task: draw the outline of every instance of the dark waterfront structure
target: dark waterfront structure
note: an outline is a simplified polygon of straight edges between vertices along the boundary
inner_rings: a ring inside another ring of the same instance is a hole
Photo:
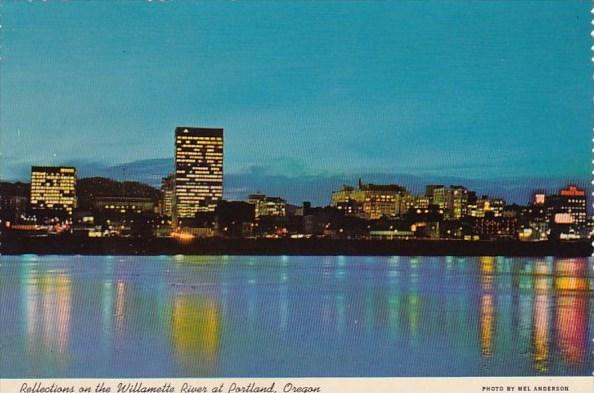
[[[22,183],[10,184],[12,183],[0,183],[0,220],[3,222],[15,223],[22,214],[26,213],[29,203],[29,186]]]
[[[252,236],[255,218],[255,208],[253,204],[241,201],[226,201],[224,200],[219,202],[215,211],[215,220],[217,229],[222,236],[239,238]]]

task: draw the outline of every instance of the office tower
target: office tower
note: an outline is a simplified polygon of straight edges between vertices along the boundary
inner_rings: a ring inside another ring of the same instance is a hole
[[[161,202],[160,200],[161,215],[163,215],[171,218],[172,217],[174,201],[174,173],[162,178],[161,187]]]
[[[448,218],[455,219],[460,219],[464,217],[468,214],[468,191],[465,187],[461,186],[450,186],[450,187],[447,193],[447,205],[446,214]]]
[[[452,185],[449,188],[442,185],[428,185],[426,188],[426,196],[430,199],[430,203],[437,206],[444,211],[444,218],[449,219],[461,219],[469,214],[468,204],[469,200],[469,192],[465,187]]]
[[[426,188],[426,196],[430,198],[430,203],[437,206],[441,209],[447,209],[447,188],[442,185],[427,185]]]
[[[178,127],[175,130],[175,173],[173,223],[175,227],[187,226],[191,227],[196,226],[197,213],[214,213],[217,203],[222,199],[223,191],[223,129]]]
[[[66,212],[68,216],[72,215],[73,210],[76,206],[76,169],[72,167],[49,167],[33,166],[31,174],[30,205],[32,209],[40,211],[53,212]]]

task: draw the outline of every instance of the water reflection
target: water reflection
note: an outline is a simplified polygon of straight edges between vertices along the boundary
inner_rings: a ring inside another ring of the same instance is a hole
[[[548,370],[549,349],[550,343],[549,339],[550,329],[550,315],[551,303],[550,266],[545,262],[540,260],[536,262],[535,270],[534,285],[535,296],[534,300],[533,333],[533,351],[534,366],[539,372],[543,373]]]
[[[71,326],[72,311],[71,296],[71,282],[69,276],[62,271],[48,271],[40,272],[35,268],[23,271],[22,281],[24,285],[25,307],[26,343],[25,353],[29,355],[35,367],[54,367],[59,370],[67,363]]]
[[[480,375],[589,375],[592,361],[592,259],[516,258],[490,257],[471,258],[441,257],[190,257],[186,256],[145,258],[127,257],[26,257],[2,257],[2,284],[0,288],[0,307],[21,311],[3,315],[3,334],[17,339],[0,353],[0,367],[10,376],[112,376],[196,376],[296,376],[341,375],[365,376]],[[95,366],[91,372],[87,366],[91,361]]]
[[[174,298],[171,320],[171,334],[174,353],[176,359],[184,373],[189,376],[196,375],[211,375],[216,369],[217,358],[219,349],[221,321],[217,304],[211,299],[193,295],[179,295]]]
[[[481,297],[480,320],[481,344],[481,353],[486,357],[490,357],[492,354],[494,328],[495,324],[495,301],[493,293],[494,273],[495,270],[494,257],[480,257],[481,277],[481,286],[482,292]]]
[[[573,365],[581,363],[585,360],[588,337],[588,311],[589,300],[585,293],[589,290],[589,286],[587,274],[588,268],[587,260],[573,260],[561,260],[556,264],[555,287],[558,293],[556,312],[556,328],[558,336],[558,344],[565,359],[568,363]]]

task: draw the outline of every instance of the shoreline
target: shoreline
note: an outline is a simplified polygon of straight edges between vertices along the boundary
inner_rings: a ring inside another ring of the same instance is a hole
[[[44,255],[233,255],[292,255],[313,256],[317,255],[382,256],[392,255],[415,256],[513,256],[540,257],[551,256],[560,257],[591,257],[594,251],[590,240],[525,242],[517,240],[479,241],[455,240],[345,240],[315,239],[242,239],[210,238],[196,239],[183,243],[171,238],[113,238],[83,239],[71,237],[49,237],[34,237],[2,238],[0,245],[0,255],[11,255],[35,254]]]

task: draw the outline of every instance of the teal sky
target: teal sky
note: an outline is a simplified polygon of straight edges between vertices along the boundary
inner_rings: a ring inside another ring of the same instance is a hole
[[[589,179],[591,169],[592,83],[590,1],[439,1],[265,1],[167,1],[54,1],[42,2],[4,1],[2,6],[0,178],[8,179],[26,178],[32,165],[73,163],[92,168],[173,156],[173,130],[178,125],[225,127],[225,173],[245,173],[256,170],[290,176],[326,176],[369,173],[403,173],[422,176],[459,176],[467,178],[496,178],[500,177]]]

